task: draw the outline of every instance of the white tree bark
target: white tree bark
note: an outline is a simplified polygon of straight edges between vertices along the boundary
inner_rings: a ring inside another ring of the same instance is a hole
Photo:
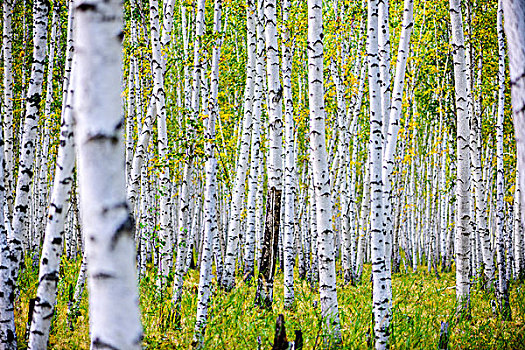
[[[264,176],[260,172],[261,157],[260,153],[260,135],[261,117],[263,78],[264,70],[264,50],[263,17],[262,1],[260,0],[255,5],[255,13],[257,48],[256,56],[253,98],[252,125],[251,140],[250,169],[248,183],[247,213],[246,224],[246,238],[244,254],[244,278],[249,279],[254,276],[255,244],[258,231],[260,231],[258,223],[262,219],[257,215],[257,211],[262,205],[262,201],[257,202],[258,193],[259,177]]]
[[[166,106],[164,84],[164,60],[162,56],[162,48],[160,40],[160,30],[158,4],[158,0],[150,0],[150,19],[151,35],[152,57],[152,69],[154,85],[153,90],[155,101],[157,116],[157,123],[159,159],[166,164],[160,168],[159,182],[160,188],[159,208],[160,214],[158,235],[162,243],[160,251],[161,259],[160,261],[159,272],[162,277],[160,282],[163,284],[169,273],[171,264],[172,254],[171,240],[169,230],[170,196],[170,172],[168,158],[168,146],[167,123]]]
[[[524,247],[525,243],[524,241],[522,220],[521,205],[521,190],[519,186],[519,172],[517,172],[516,181],[515,187],[516,186],[514,198],[514,225],[513,229],[514,239],[514,259],[515,265],[514,270],[515,274],[515,278],[519,280],[523,280],[524,276]]]
[[[128,83],[127,81],[128,89],[126,128],[126,176],[127,184],[129,185],[133,156],[133,141],[134,125],[136,122],[138,131],[140,130],[140,125],[141,121],[139,118],[139,114],[136,113],[136,100],[140,100],[140,95],[136,99],[137,91],[136,89],[137,85],[136,79],[139,77],[135,74],[137,69],[137,59],[135,55],[135,49],[137,45],[136,25],[135,14],[135,0],[130,0],[130,37],[129,44],[130,48],[129,59]],[[132,212],[134,208],[132,205]]]
[[[498,0],[498,7],[497,27],[498,31],[498,83],[499,87],[498,92],[498,102],[496,132],[496,164],[497,162],[496,184],[496,251],[498,271],[498,299],[501,312],[504,318],[510,319],[511,315],[509,297],[509,281],[506,274],[506,267],[511,261],[505,261],[505,213],[504,190],[503,137],[504,112],[505,94],[505,48],[503,24],[503,13],[502,0]]]
[[[50,326],[56,303],[57,288],[59,277],[59,269],[64,238],[64,226],[69,204],[69,199],[71,195],[71,187],[73,180],[73,173],[75,162],[75,153],[73,127],[73,110],[74,82],[70,87],[64,115],[61,125],[57,164],[55,171],[54,184],[49,206],[39,269],[39,281],[29,337],[28,349],[43,349],[47,347]]]
[[[246,81],[244,99],[244,114],[242,126],[242,133],[240,136],[240,146],[234,183],[233,187],[230,214],[230,219],[228,229],[228,240],[224,266],[223,287],[227,290],[231,290],[235,284],[235,274],[236,260],[239,249],[240,232],[241,218],[240,217],[243,206],[243,200],[245,189],[246,173],[248,168],[248,164],[250,149],[250,142],[252,131],[252,115],[256,58],[256,33],[255,18],[256,14],[254,0],[247,0],[247,50]]]
[[[311,161],[312,157],[310,155],[311,147],[308,154],[309,156],[308,171],[309,175],[308,188],[308,200],[309,208],[308,212],[309,228],[309,248],[311,255],[307,258],[311,260],[309,272],[309,279],[312,289],[316,288],[319,281],[319,270],[318,247],[317,239],[318,235],[317,222],[317,207],[315,197],[315,187],[313,175],[313,167]]]
[[[356,283],[360,283],[363,270],[363,265],[365,256],[366,242],[366,235],[368,235],[368,219],[370,211],[370,189],[369,158],[368,156],[364,163],[364,173],[362,181],[363,181],[363,192],[360,211],[358,229],[358,238],[356,258],[356,268],[355,272],[356,278]]]
[[[472,177],[474,189],[475,203],[476,229],[479,234],[481,249],[482,260],[484,265],[483,269],[486,282],[485,286],[489,289],[494,285],[494,264],[492,251],[490,249],[490,234],[487,225],[487,220],[485,194],[485,187],[482,181],[482,137],[481,139],[482,130],[481,115],[477,113],[472,116],[471,126],[472,130],[471,135],[471,159],[473,171],[472,172]]]
[[[511,90],[512,110],[512,116],[514,123],[517,153],[517,166],[519,173],[519,185],[521,193],[521,223],[525,222],[525,211],[523,208],[525,201],[525,97],[525,0],[505,0],[502,2],[504,14],[504,27],[507,40],[509,60],[510,86]]]
[[[294,143],[294,130],[292,84],[291,78],[292,70],[292,45],[288,28],[291,24],[289,22],[289,16],[291,0],[284,0],[282,4],[283,21],[282,36],[282,60],[283,94],[285,113],[285,157],[284,180],[284,228],[283,233],[284,255],[284,303],[286,308],[291,308],[294,301],[294,276],[295,254],[295,239],[294,235],[295,223],[295,166]]]
[[[276,5],[276,0],[267,0],[264,4],[266,56],[267,90],[268,124],[268,132],[267,137],[268,141],[267,174],[267,192],[266,221],[261,248],[261,257],[259,263],[259,276],[256,297],[256,302],[270,307],[273,302],[273,282],[276,258],[278,251],[278,240],[280,228],[283,168],[282,151],[282,130],[283,126],[282,115],[282,89],[279,74],[280,69],[277,26]]]
[[[383,189],[385,201],[384,204],[385,220],[386,238],[385,245],[387,257],[386,266],[390,271],[391,263],[391,244],[393,232],[392,211],[392,189],[391,178],[394,166],[395,154],[400,126],[400,118],[402,111],[402,105],[406,64],[409,52],[409,46],[411,34],[413,26],[413,0],[405,0],[402,27],[396,65],[396,69],[391,107],[387,106],[390,113],[388,120],[388,130],[383,157],[383,168],[382,173]],[[382,97],[387,98],[389,94],[383,94]]]
[[[341,334],[336,287],[335,258],[332,225],[332,206],[330,190],[330,176],[328,164],[328,156],[326,148],[325,133],[324,85],[323,68],[323,33],[322,0],[308,0],[308,71],[309,93],[310,123],[310,153],[313,175],[313,182],[315,190],[316,214],[316,219],[318,235],[317,239],[319,264],[319,287],[322,315],[327,334],[325,343],[328,347],[332,347],[341,342]]]
[[[257,0],[257,48],[256,71],[256,76],[254,92],[254,106],[253,119],[258,121],[259,125],[259,131],[261,131],[262,119],[261,119],[265,85],[265,56],[266,58],[265,43],[264,0]],[[264,205],[263,201],[264,195],[264,186],[265,170],[264,157],[260,151],[259,160],[257,165],[258,169],[257,174],[257,186],[255,202],[256,209],[255,220],[256,252],[255,257],[257,261],[260,261],[262,236],[264,216]],[[260,144],[261,135],[259,138],[259,150]],[[256,149],[252,145],[252,150]]]
[[[117,1],[79,0],[75,6],[75,17],[77,24],[75,36],[78,71],[74,103],[76,112],[75,142],[78,147],[78,167],[80,203],[86,240],[85,245],[88,263],[88,274],[90,309],[91,348],[141,349],[142,332],[138,302],[138,290],[135,266],[135,246],[133,238],[134,222],[126,197],[125,161],[123,139],[123,109],[120,93],[122,77],[121,65],[122,59],[123,20],[122,3]]]
[[[35,210],[36,224],[34,228],[37,235],[44,231],[44,220],[41,220],[47,205],[48,193],[48,160],[50,137],[50,131],[52,119],[50,114],[51,112],[51,104],[53,100],[53,85],[55,53],[55,48],[57,44],[57,29],[60,12],[60,7],[57,3],[53,9],[50,40],[49,47],[46,87],[46,94],[44,112],[44,124],[42,138],[39,147],[41,147],[40,166],[38,170],[38,179],[37,183],[38,187],[37,198]],[[35,237],[34,246],[39,249],[40,237]]]
[[[141,171],[146,155],[147,148],[150,141],[152,130],[152,124],[153,120],[156,116],[156,111],[154,98],[152,97],[149,103],[146,115],[141,127],[141,131],[138,138],[136,148],[133,157],[131,165],[129,184],[127,191],[127,195],[133,212],[135,210],[141,176]]]
[[[219,64],[221,40],[219,35],[214,44],[212,55],[211,78],[210,92],[208,106],[208,115],[206,135],[207,142],[205,151],[208,158],[206,161],[206,184],[204,196],[204,227],[202,253],[202,257],[200,267],[197,314],[194,333],[194,344],[202,345],[208,312],[208,306],[211,295],[211,287],[213,251],[213,245],[217,238],[217,168],[217,161],[214,154],[215,122],[218,112],[218,105],[217,100],[219,80]],[[221,12],[222,0],[216,0],[214,8],[214,34],[218,36],[221,30]]]
[[[14,301],[15,297],[14,290],[5,288],[16,283],[10,273],[11,267],[11,263],[8,258],[10,254],[7,240],[9,223],[6,217],[7,205],[5,191],[6,193],[4,171],[5,164],[4,153],[4,143],[3,139],[4,133],[0,129],[0,292],[0,349],[11,350],[17,349],[17,343],[14,312]],[[3,119],[0,127],[4,127]],[[7,115],[3,114],[4,118]]]
[[[49,9],[49,4],[46,0],[34,1],[33,8],[33,62],[31,66],[31,76],[27,96],[25,120],[23,126],[23,133],[20,144],[19,168],[12,225],[13,229],[8,241],[10,252],[9,260],[11,261],[11,275],[14,281],[17,280],[19,269],[23,259],[23,249],[28,242],[24,242],[25,233],[27,229],[26,225],[29,213],[31,200],[30,193],[33,177],[34,152],[36,148],[37,137],[36,133],[39,117],[39,112],[44,74],[45,53],[47,45],[47,20]],[[15,288],[16,283],[8,287]]]
[[[388,345],[390,317],[391,293],[388,274],[389,270],[386,266],[386,255],[385,245],[386,235],[383,229],[384,216],[383,199],[383,187],[381,166],[382,160],[382,132],[381,128],[382,118],[382,101],[381,84],[378,57],[378,2],[374,0],[369,0],[368,17],[368,41],[370,109],[370,187],[371,229],[370,227],[373,292],[372,294],[374,323],[375,349],[385,349]]]
[[[461,5],[460,0],[450,0],[450,14],[452,30],[452,42],[454,69],[455,93],[457,120],[457,179],[456,192],[457,208],[455,241],[456,263],[456,291],[458,312],[470,312],[470,283],[469,279],[470,255],[470,203],[470,166],[469,143],[469,116],[467,99],[468,93],[465,56],[465,51]]]
[[[13,172],[14,168],[13,149],[13,84],[12,65],[13,61],[12,54],[12,41],[13,37],[12,24],[12,17],[14,6],[14,0],[8,0],[3,2],[3,34],[2,38],[3,58],[3,98],[2,103],[3,139],[5,143],[4,151],[5,153],[5,174],[4,172],[6,192],[5,194],[8,205],[9,212],[5,213],[10,218],[13,204],[14,176]]]
[[[190,142],[187,148],[182,181],[180,199],[178,220],[177,259],[175,267],[175,272],[172,301],[176,309],[178,310],[182,293],[186,257],[188,249],[187,239],[189,220],[189,207],[191,195],[190,184],[193,171],[194,145],[191,144],[191,138],[196,133],[191,125],[188,134]],[[193,81],[191,97],[191,106],[190,119],[196,123],[199,112],[199,99],[200,87],[201,65],[200,47],[204,29],[204,20],[205,0],[198,0],[196,10],[194,50],[193,73]]]
[[[267,163],[268,173],[268,188],[275,188],[280,191],[282,190],[283,167],[282,156],[282,88],[279,77],[280,66],[279,61],[278,36],[277,29],[276,6],[275,0],[267,0],[265,3],[265,28],[267,67],[268,109],[269,129],[268,127],[269,150]]]
[[[378,44],[379,66],[380,79],[381,103],[382,125],[383,142],[387,141],[386,136],[390,123],[391,95],[390,79],[391,81],[390,68],[391,63],[390,58],[390,39],[389,16],[389,0],[378,1]],[[407,4],[405,1],[405,14]]]

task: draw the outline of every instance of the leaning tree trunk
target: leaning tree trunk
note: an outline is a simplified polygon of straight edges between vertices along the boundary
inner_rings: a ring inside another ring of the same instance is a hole
[[[72,105],[74,90],[74,84],[70,84],[65,111],[61,125],[59,145],[55,171],[54,184],[49,206],[45,231],[44,242],[42,249],[39,273],[39,281],[29,337],[29,349],[41,349],[46,348],[48,340],[50,327],[54,312],[56,302],[57,288],[59,277],[59,268],[64,238],[64,226],[69,204],[69,198],[71,194],[71,186],[73,181],[73,172],[75,161],[75,152],[73,140],[73,114]]]
[[[341,342],[341,333],[337,297],[334,246],[334,234],[332,230],[332,206],[330,188],[330,177],[325,137],[324,79],[323,74],[323,33],[322,0],[308,0],[308,71],[309,93],[310,123],[310,153],[313,176],[313,183],[315,191],[317,236],[319,267],[319,287],[322,315],[326,332],[325,346],[334,347]]]
[[[76,113],[75,141],[78,146],[78,167],[80,203],[83,221],[88,268],[91,348],[141,349],[142,333],[138,301],[138,290],[135,266],[134,221],[126,197],[125,161],[123,139],[123,108],[121,99],[123,19],[122,3],[114,0],[79,0],[75,8],[75,18],[77,22],[75,37],[78,73],[75,79],[77,83],[74,102]]]
[[[463,25],[461,9],[461,2],[457,0],[450,0],[450,14],[452,30],[452,41],[454,68],[455,93],[457,122],[457,182],[456,187],[457,207],[455,243],[456,259],[456,285],[457,307],[458,312],[470,313],[470,282],[469,278],[470,256],[470,226],[470,166],[469,143],[469,116],[467,98],[468,93]]]
[[[409,46],[411,34],[413,26],[413,0],[405,0],[401,35],[398,51],[391,107],[389,109],[390,115],[388,119],[388,131],[386,135],[383,163],[382,179],[384,195],[386,200],[384,204],[386,235],[390,237],[393,235],[392,204],[392,190],[391,179],[394,166],[395,154],[400,126],[400,118],[402,111],[402,105],[406,64],[409,53]],[[389,251],[387,249],[387,268],[389,268],[391,259]],[[381,95],[386,98],[386,95]]]
[[[207,128],[205,137],[207,141],[205,148],[207,158],[206,163],[206,183],[204,197],[204,228],[202,248],[202,255],[200,267],[197,314],[194,332],[194,345],[201,347],[204,339],[204,332],[207,322],[208,306],[211,295],[211,286],[213,251],[213,245],[217,238],[217,210],[216,206],[217,198],[217,161],[215,157],[213,140],[215,139],[215,120],[218,114],[218,107],[217,100],[219,81],[219,66],[221,39],[220,40],[221,22],[221,10],[222,0],[216,0],[214,10],[214,33],[217,37],[213,47],[212,58],[210,96],[209,94]]]

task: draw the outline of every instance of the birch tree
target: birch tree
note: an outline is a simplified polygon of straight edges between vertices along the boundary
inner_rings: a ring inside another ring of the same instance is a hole
[[[49,2],[43,0],[33,2],[33,61],[31,67],[30,83],[28,89],[22,137],[20,141],[20,152],[19,167],[12,225],[13,230],[8,240],[11,254],[9,258],[12,262],[11,268],[13,279],[16,281],[23,256],[23,250],[27,249],[26,232],[26,224],[29,219],[30,191],[32,184],[34,171],[33,167],[37,138],[36,134],[39,117],[39,110],[42,92],[42,86],[44,75],[44,64],[46,55],[47,39],[47,20],[49,9]]]
[[[223,286],[227,290],[231,290],[235,283],[235,275],[236,259],[239,251],[240,229],[241,220],[240,216],[243,205],[243,200],[245,189],[246,174],[248,166],[252,128],[252,115],[255,73],[256,55],[256,30],[254,17],[256,16],[254,0],[247,0],[247,17],[246,21],[247,27],[247,51],[246,80],[244,100],[244,113],[242,125],[242,132],[240,136],[240,146],[234,183],[233,187],[230,214],[230,220],[228,228],[228,240],[224,266]]]
[[[218,112],[218,107],[217,100],[219,80],[219,64],[221,39],[218,34],[221,32],[221,12],[222,0],[216,0],[214,7],[214,33],[218,36],[213,45],[212,57],[210,93],[208,101],[208,115],[206,135],[207,142],[206,145],[206,183],[204,203],[204,227],[202,253],[201,266],[199,280],[198,304],[194,335],[194,344],[202,346],[203,337],[207,319],[209,298],[211,297],[211,277],[212,273],[211,269],[213,256],[213,245],[217,238],[217,214],[216,210],[217,192],[217,159],[216,161],[213,141],[215,137],[215,122]]]
[[[324,344],[329,347],[334,347],[341,342],[341,335],[336,285],[334,242],[334,234],[332,230],[332,207],[330,189],[330,179],[325,137],[325,122],[323,60],[323,33],[322,0],[308,0],[308,70],[310,121],[310,153],[315,193],[317,234],[317,238],[319,265],[319,287],[322,315],[328,336]]]
[[[10,253],[7,239],[8,237],[8,221],[6,217],[6,211],[7,205],[5,191],[6,193],[4,171],[6,163],[4,157],[4,150],[3,131],[0,134],[0,287],[2,292],[0,294],[0,348],[6,350],[17,349],[17,341],[15,325],[14,304],[15,298],[14,289],[6,290],[7,286],[11,285],[15,282],[12,277],[10,271],[10,264],[9,257]],[[2,129],[5,124],[1,123]]]
[[[158,147],[160,159],[164,162],[168,162],[167,156],[168,150],[167,120],[166,111],[166,100],[164,88],[164,79],[163,60],[161,51],[159,15],[157,0],[150,0],[150,20],[151,32],[152,62],[154,86],[154,96],[157,115]],[[170,269],[171,261],[171,241],[168,229],[169,222],[170,202],[169,190],[170,176],[169,162],[160,169],[160,201],[159,236],[162,241],[161,248],[160,273],[163,279],[167,278]]]
[[[59,278],[59,268],[64,240],[64,225],[69,205],[75,160],[75,155],[73,127],[73,108],[72,104],[74,93],[74,84],[71,84],[61,126],[57,164],[55,171],[54,184],[49,206],[39,269],[39,281],[36,299],[32,317],[28,349],[41,349],[47,347],[51,322],[55,309],[57,289]]]
[[[13,180],[14,176],[13,172],[14,168],[13,149],[13,79],[12,66],[13,62],[12,51],[12,41],[13,37],[12,24],[12,18],[14,3],[12,0],[3,1],[3,33],[2,37],[3,71],[3,96],[2,105],[3,139],[5,144],[4,148],[5,174],[4,172],[6,190],[5,194],[8,206],[10,212],[6,213],[10,219],[13,203],[13,198],[12,194],[14,189]]]
[[[292,45],[288,28],[289,24],[290,0],[284,0],[282,4],[283,21],[282,38],[282,61],[283,83],[283,93],[285,112],[285,143],[286,147],[285,154],[284,181],[284,225],[283,229],[284,269],[284,285],[285,307],[290,308],[294,301],[294,272],[295,259],[294,244],[295,240],[294,236],[295,192],[295,178],[294,131],[293,106],[291,77],[292,63]]]
[[[383,96],[380,89],[381,84],[378,63],[378,2],[374,0],[369,0],[368,17],[368,64],[370,104],[370,138],[369,142],[370,154],[370,193],[371,223],[370,227],[373,293],[372,291],[375,343],[375,349],[385,349],[388,345],[391,301],[389,297],[388,270],[386,266],[385,233],[383,229],[384,215],[383,200],[383,189],[381,165],[382,161],[382,139],[381,118],[382,114],[381,109]]]
[[[190,183],[193,171],[194,163],[194,145],[191,138],[195,136],[194,126],[190,125],[188,134],[189,140],[186,152],[186,158],[183,171],[178,218],[177,260],[175,267],[175,272],[172,301],[177,311],[180,306],[180,301],[182,293],[186,256],[189,247],[186,243],[188,231],[190,195]],[[192,123],[196,123],[199,112],[199,107],[200,79],[202,67],[200,63],[201,58],[200,47],[204,29],[204,20],[205,0],[198,0],[196,9],[194,51],[193,66],[193,81],[191,95],[191,109],[189,118]]]
[[[256,240],[259,236],[260,227],[259,223],[262,219],[256,212],[262,210],[262,198],[258,199],[260,191],[259,190],[259,181],[264,177],[260,169],[262,162],[261,157],[260,144],[263,78],[264,72],[264,49],[265,43],[263,29],[263,0],[258,0],[256,4],[255,24],[256,32],[256,55],[253,100],[252,123],[250,166],[248,185],[247,212],[246,225],[246,238],[244,256],[244,279],[251,279],[254,274],[255,247],[256,241],[260,244],[260,240]]]
[[[506,319],[510,319],[511,315],[509,296],[509,281],[506,275],[506,266],[511,263],[505,259],[506,250],[505,243],[505,213],[504,190],[503,148],[503,133],[504,113],[505,91],[505,56],[502,0],[498,1],[498,15],[497,19],[498,37],[498,101],[496,131],[496,160],[497,158],[496,188],[496,251],[498,270],[498,298],[501,314]]]
[[[256,297],[256,302],[262,305],[271,306],[273,302],[273,284],[280,226],[283,169],[282,154],[282,89],[279,74],[278,38],[277,29],[276,0],[269,0],[264,3],[266,51],[267,57],[266,63],[268,98],[268,126],[269,152],[267,160],[268,180],[266,215],[266,222],[264,232]]]
[[[517,167],[519,170],[519,179],[521,192],[522,218],[522,222],[525,222],[525,210],[522,209],[525,202],[525,99],[525,1],[521,0],[504,0],[502,3],[504,14],[504,27],[507,40],[509,60],[509,66],[512,107],[512,116],[514,124],[517,154]]]
[[[122,3],[117,1],[79,0],[75,8],[76,29],[75,36],[78,72],[74,104],[76,109],[75,141],[78,146],[78,171],[80,200],[86,245],[90,311],[91,348],[141,349],[142,333],[138,304],[138,290],[135,266],[135,245],[133,240],[134,220],[126,199],[125,160],[123,138],[123,108],[120,96],[123,28],[122,23],[123,18]]]
[[[470,231],[469,227],[470,223],[470,166],[469,143],[469,115],[467,101],[468,91],[466,69],[464,35],[460,0],[450,0],[450,14],[452,30],[452,45],[454,68],[455,96],[457,121],[457,183],[456,188],[457,208],[455,242],[456,264],[456,291],[458,312],[470,313],[470,282],[469,278],[470,268]]]

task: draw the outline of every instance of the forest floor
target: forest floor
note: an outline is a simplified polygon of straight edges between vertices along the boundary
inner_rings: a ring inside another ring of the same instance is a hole
[[[525,286],[521,283],[511,284],[510,300],[512,312],[512,321],[505,321],[493,314],[491,303],[494,295],[481,290],[478,285],[473,286],[471,297],[472,319],[455,320],[455,281],[453,273],[443,273],[438,280],[435,274],[428,274],[422,266],[418,274],[393,274],[393,323],[391,341],[393,349],[437,349],[439,338],[441,321],[449,321],[449,349],[525,349]],[[205,349],[258,349],[258,336],[262,344],[261,349],[271,349],[278,314],[284,314],[288,336],[293,339],[295,329],[303,331],[304,349],[322,349],[319,296],[316,290],[312,290],[306,281],[296,281],[294,310],[283,310],[283,273],[276,276],[274,311],[262,310],[253,305],[256,283],[243,283],[238,280],[238,287],[228,294],[221,291],[214,294],[209,311],[210,316],[204,341]],[[170,310],[171,290],[158,295],[152,273],[141,280],[141,306],[144,331],[144,348],[149,349],[191,349],[197,303],[198,271],[189,270],[182,299],[181,321],[179,328],[173,325],[173,314]],[[338,277],[338,299],[344,349],[367,349],[372,316],[371,297],[370,266],[365,264],[363,283],[358,286],[343,286]],[[50,349],[89,349],[88,305],[86,289],[72,331],[67,323],[67,302],[73,293],[80,264],[79,260],[64,262],[61,271],[57,311],[52,327],[49,345]],[[16,309],[16,323],[20,349],[27,347],[25,335],[30,298],[35,297],[38,277],[36,269],[28,268],[20,276],[20,297]]]

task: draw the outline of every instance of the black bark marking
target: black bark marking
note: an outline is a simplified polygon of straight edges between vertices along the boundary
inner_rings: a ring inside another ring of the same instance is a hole
[[[95,141],[102,141],[106,140],[111,142],[114,145],[118,143],[118,137],[114,135],[108,135],[101,133],[95,133],[97,134],[89,135],[87,139],[88,142]]]
[[[91,277],[94,279],[101,279],[99,280],[110,279],[115,278],[115,276],[111,274],[103,272],[100,272],[95,274]]]
[[[82,11],[96,11],[97,8],[96,5],[88,3],[83,3],[78,6],[77,5],[77,10]]]
[[[45,274],[41,277],[40,281],[47,281],[58,282],[58,276],[57,272],[54,272]]]
[[[119,349],[114,346],[101,340],[101,339],[97,337],[92,342],[92,349],[104,349],[117,350]]]
[[[131,237],[133,237],[134,230],[135,226],[135,222],[133,217],[129,212],[128,215],[126,219],[122,222],[113,235],[111,239],[110,250],[114,250],[118,241],[120,237],[121,236],[126,234],[130,236]]]

